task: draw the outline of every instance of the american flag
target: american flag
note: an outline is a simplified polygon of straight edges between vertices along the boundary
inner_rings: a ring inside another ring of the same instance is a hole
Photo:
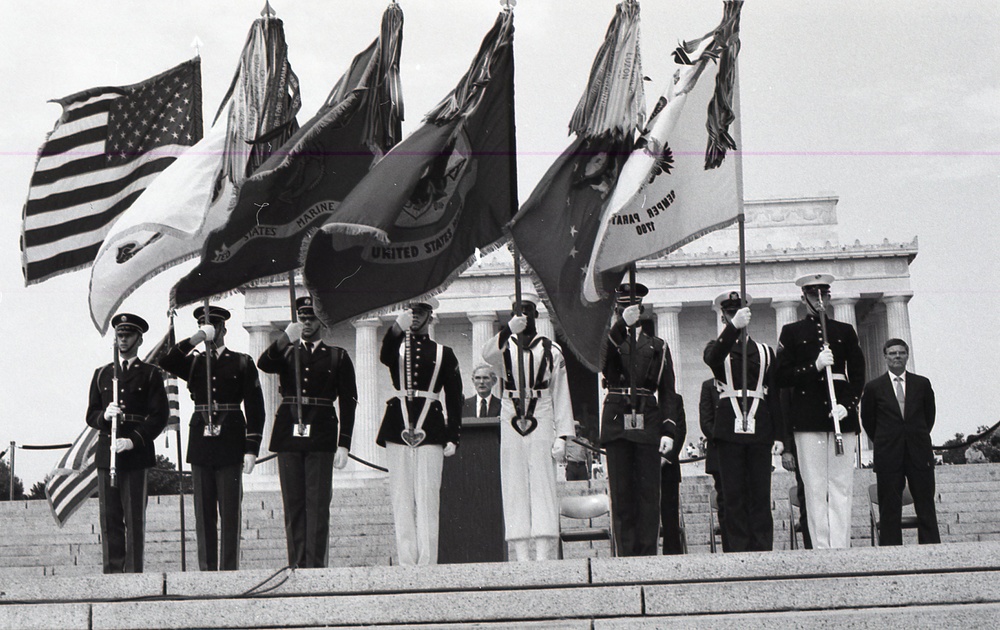
[[[148,80],[130,86],[94,88],[56,100],[63,108],[63,113],[39,151],[24,210],[21,246],[23,271],[26,284],[30,285],[60,274],[90,266],[113,223],[139,196],[150,182],[187,148],[202,138],[200,58],[195,58]]]
[[[60,527],[72,516],[87,499],[97,495],[97,475],[95,452],[99,432],[88,425],[46,478],[45,485],[46,496],[53,516]],[[176,431],[179,439],[179,387],[177,379],[163,371],[163,376],[169,404],[169,414],[166,430]],[[153,348],[143,360],[147,363],[156,365],[175,343],[174,323],[171,317],[168,332]]]

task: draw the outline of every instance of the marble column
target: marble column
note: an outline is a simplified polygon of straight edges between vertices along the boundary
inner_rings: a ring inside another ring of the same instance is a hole
[[[781,299],[772,299],[771,305],[775,312],[776,338],[780,338],[781,331],[784,326],[798,320],[798,306],[802,303],[800,299],[787,298]]]
[[[680,304],[654,305],[654,313],[657,319],[657,335],[665,341],[671,352],[675,376],[675,391],[682,392],[682,361],[680,357],[681,345],[679,330],[679,314],[682,308]]]
[[[914,370],[915,364],[908,309],[908,304],[913,294],[901,294],[899,295],[884,295],[881,301],[885,304],[886,312],[886,327],[887,339],[892,338],[903,339],[910,347],[907,369]]]
[[[354,354],[355,368],[358,391],[358,404],[352,440],[351,452],[360,458],[377,465],[385,466],[385,450],[377,446],[376,439],[380,424],[383,401],[379,399],[378,380],[378,366],[379,345],[377,334],[380,323],[379,318],[367,318],[353,322],[356,332],[356,344]],[[360,477],[369,477],[383,474],[351,460],[348,469]]]
[[[849,324],[857,330],[857,322],[855,305],[859,299],[856,297],[838,297],[831,300],[833,307],[833,318],[839,321]]]
[[[271,454],[267,447],[269,443],[276,411],[280,401],[278,389],[279,380],[277,375],[260,372],[259,374],[265,405],[265,422],[259,459]],[[278,328],[270,322],[243,324],[249,335],[249,348],[247,353],[255,360],[269,347],[278,333]],[[278,489],[278,471],[276,458],[256,466],[253,473],[244,479],[245,489]]]
[[[472,344],[471,348],[472,360],[471,364],[473,367],[483,362],[482,353],[482,349],[489,340],[495,335],[494,327],[496,320],[495,312],[490,312],[485,312],[469,313],[468,317],[472,324]]]

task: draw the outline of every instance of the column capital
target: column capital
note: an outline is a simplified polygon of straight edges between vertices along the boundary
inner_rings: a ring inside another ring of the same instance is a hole
[[[840,296],[838,297],[831,297],[830,303],[834,305],[854,305],[860,300],[860,296]]]
[[[911,300],[913,296],[912,292],[908,293],[890,294],[884,294],[881,299],[882,302],[887,303],[900,303],[907,304]]]
[[[662,314],[679,313],[682,311],[683,307],[682,303],[668,303],[664,304],[657,304],[653,306],[653,312],[658,315]]]
[[[786,308],[797,308],[801,302],[801,296],[781,296],[779,297],[775,297],[771,299],[771,305],[773,309]]]
[[[497,321],[496,313],[492,311],[485,311],[483,312],[473,312],[467,313],[468,320],[474,323],[492,323]]]
[[[280,332],[280,330],[272,321],[258,321],[254,322],[243,322],[243,328],[249,333],[263,333],[268,334],[272,332]]]
[[[352,325],[358,329],[365,328],[377,328],[381,324],[381,320],[375,316],[370,318],[364,318],[352,321]]]

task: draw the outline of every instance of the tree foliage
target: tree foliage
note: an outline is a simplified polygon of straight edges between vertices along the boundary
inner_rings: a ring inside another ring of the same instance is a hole
[[[149,470],[147,477],[147,490],[149,495],[174,495],[178,493],[178,475],[176,471],[176,465],[166,457],[158,454],[156,458],[156,465]],[[185,475],[184,480],[185,493],[193,493],[193,485],[189,475]]]
[[[5,501],[10,500],[10,482],[11,474],[10,467],[7,461],[0,460],[0,501]],[[25,497],[23,484],[20,478],[14,475],[14,500],[23,500]]]

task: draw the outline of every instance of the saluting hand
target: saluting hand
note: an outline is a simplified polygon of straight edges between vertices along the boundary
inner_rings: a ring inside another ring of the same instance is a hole
[[[633,326],[639,321],[642,310],[642,305],[634,304],[636,305],[631,305],[625,308],[622,313],[622,319],[629,328]]]
[[[527,327],[527,317],[520,315],[515,315],[508,321],[508,327],[513,334],[521,334]]]
[[[286,328],[284,332],[288,338],[290,343],[294,343],[300,339],[303,327],[301,323],[297,322],[291,322]]]
[[[738,310],[733,317],[732,322],[733,326],[737,329],[742,329],[747,327],[751,320],[751,312],[748,306]]]
[[[412,310],[408,309],[405,309],[398,315],[395,324],[404,332],[410,330],[413,320]]]

